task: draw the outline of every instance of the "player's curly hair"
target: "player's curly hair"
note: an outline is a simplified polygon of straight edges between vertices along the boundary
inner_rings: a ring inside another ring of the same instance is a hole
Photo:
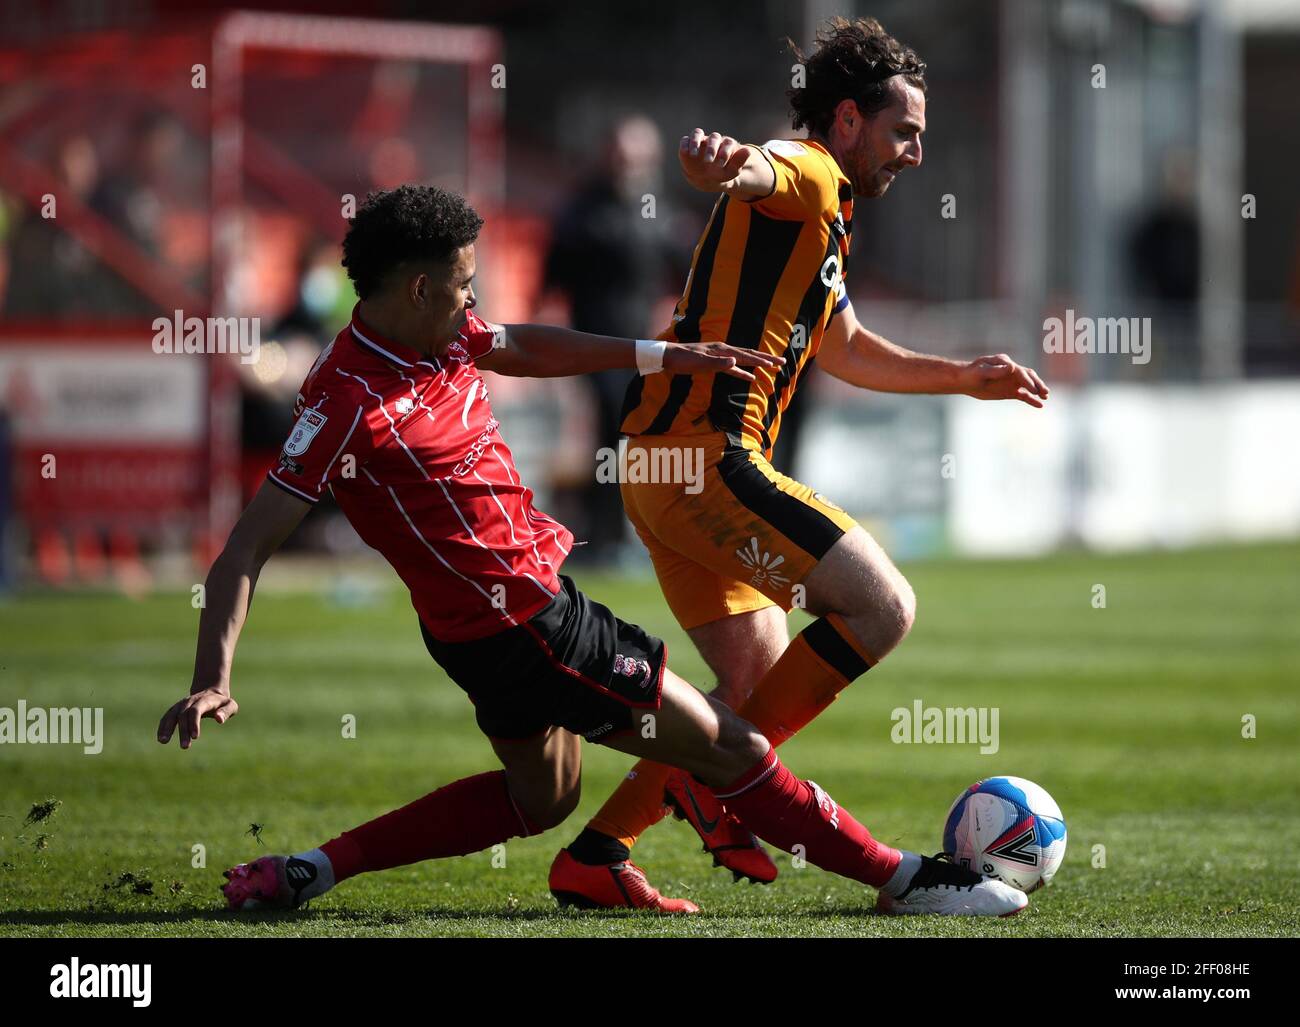
[[[416,260],[441,261],[450,259],[456,250],[475,241],[483,225],[483,220],[464,198],[454,193],[430,186],[403,185],[393,189],[370,192],[359,207],[343,241],[343,263],[360,299],[366,299],[379,287],[388,273],[405,262]]]
[[[805,67],[804,86],[787,89],[793,126],[824,136],[828,133],[838,104],[845,99],[853,99],[865,117],[872,117],[888,105],[888,78],[901,74],[907,83],[925,92],[925,62],[911,49],[890,36],[876,19],[835,17],[822,26],[816,37],[816,51],[809,57],[789,38],[786,42],[795,59]]]

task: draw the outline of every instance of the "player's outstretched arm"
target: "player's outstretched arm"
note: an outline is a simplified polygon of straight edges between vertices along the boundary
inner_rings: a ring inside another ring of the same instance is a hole
[[[524,377],[561,377],[605,370],[638,368],[643,374],[663,370],[680,374],[721,373],[752,381],[755,375],[745,368],[782,366],[781,357],[715,342],[689,344],[600,336],[549,325],[517,324],[505,326],[503,343],[475,361],[478,366],[504,375]]]
[[[767,197],[773,193],[776,182],[773,166],[757,147],[739,142],[733,138],[716,132],[707,134],[699,127],[680,139],[678,155],[687,182],[695,188],[709,192],[721,192],[748,198]]]
[[[1016,363],[1005,354],[982,356],[967,362],[912,352],[860,326],[849,305],[836,315],[827,331],[818,354],[818,365],[834,376],[855,386],[882,392],[968,395],[980,399],[1016,399],[1037,408],[1043,407],[1050,391],[1034,370]]]
[[[213,564],[205,581],[204,604],[201,613],[194,675],[189,695],[172,706],[161,719],[157,733],[158,742],[166,744],[179,726],[181,749],[187,749],[200,734],[200,720],[208,716],[222,724],[239,710],[230,693],[230,673],[237,641],[251,603],[255,585],[262,566],[302,520],[311,505],[268,482],[264,483],[236,524],[220,556]]]

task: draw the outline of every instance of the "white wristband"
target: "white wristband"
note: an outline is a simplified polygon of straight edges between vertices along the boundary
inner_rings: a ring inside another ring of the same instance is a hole
[[[637,339],[635,343],[637,368],[641,375],[656,373],[663,369],[664,356],[668,343],[665,341]]]

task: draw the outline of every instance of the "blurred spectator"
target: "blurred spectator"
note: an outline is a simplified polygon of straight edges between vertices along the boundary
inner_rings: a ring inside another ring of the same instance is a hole
[[[1199,295],[1200,236],[1194,201],[1194,171],[1190,155],[1180,150],[1173,150],[1165,157],[1162,198],[1137,222],[1131,242],[1131,255],[1139,296],[1167,303],[1194,303]]]
[[[140,117],[133,129],[127,159],[120,165],[108,171],[90,197],[90,206],[126,233],[142,248],[155,257],[161,254],[162,220],[166,198],[164,191],[170,179],[177,174],[177,164],[184,143],[183,133],[178,123],[168,115],[152,111]]]
[[[74,133],[60,140],[49,160],[54,197],[64,211],[69,201],[98,215],[143,254],[178,272],[194,287],[204,284],[209,249],[206,224],[208,196],[204,149],[173,115],[151,111],[140,116],[114,147],[108,132]],[[9,280],[0,275],[0,303],[10,317],[71,319],[105,315],[120,318],[153,316],[157,298],[145,296],[122,277],[121,268],[89,251],[75,217],[48,218],[30,203],[16,210],[8,244]]]
[[[52,315],[64,318],[129,309],[143,314],[138,298],[100,263],[72,232],[65,230],[57,219],[43,218],[40,210],[15,201],[8,209],[13,218],[7,281],[0,282],[0,307],[9,317],[26,318]],[[101,182],[100,159],[95,145],[89,136],[77,133],[61,141],[53,158],[54,188],[51,195],[89,205]]]
[[[341,250],[337,243],[319,239],[304,248],[298,274],[298,287],[294,305],[281,319],[274,330],[278,333],[289,331],[302,332],[319,338],[321,347],[336,335],[350,320],[356,296],[341,264]]]
[[[665,327],[652,322],[656,306],[666,293],[678,293],[689,266],[688,241],[675,238],[659,184],[663,148],[659,131],[647,117],[636,115],[619,120],[613,127],[599,168],[568,202],[555,223],[544,273],[544,288],[563,292],[570,304],[572,326],[579,331],[646,339]],[[577,536],[589,543],[573,553],[579,558],[602,563],[617,559],[624,536],[624,519],[619,488],[595,483],[593,471],[571,523]],[[617,447],[622,401],[633,371],[611,371],[584,376],[597,406],[597,446]]]
[[[1137,299],[1148,302],[1162,337],[1160,374],[1178,378],[1195,376],[1200,358],[1196,338],[1196,305],[1200,292],[1200,232],[1195,205],[1195,172],[1193,155],[1182,148],[1172,148],[1163,159],[1161,197],[1136,223],[1129,243]]]

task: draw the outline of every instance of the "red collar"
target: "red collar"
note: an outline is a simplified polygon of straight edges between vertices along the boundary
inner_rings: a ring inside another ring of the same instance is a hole
[[[353,309],[350,329],[354,338],[360,346],[393,363],[403,367],[411,367],[420,362],[430,363],[431,359],[428,355],[403,344],[386,338],[369,327],[359,317],[359,302]]]

